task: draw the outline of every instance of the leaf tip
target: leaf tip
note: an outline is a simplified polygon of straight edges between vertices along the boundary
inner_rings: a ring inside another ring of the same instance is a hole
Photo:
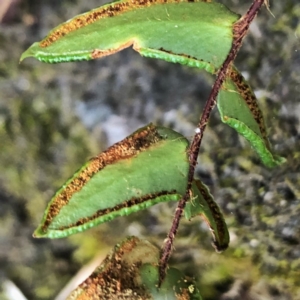
[[[265,165],[270,168],[276,167],[281,165],[287,161],[285,157],[282,157],[277,155],[273,155],[273,159],[271,161],[267,161],[266,160]]]
[[[223,244],[222,244],[215,240],[212,241],[212,245],[216,252],[220,254],[221,253],[227,249],[229,245],[229,239],[225,241],[223,241]]]
[[[42,238],[47,237],[47,233],[45,232],[41,226],[39,226],[34,232],[32,236],[35,238]]]
[[[34,55],[30,54],[30,48],[28,49],[24,52],[22,54],[20,58],[19,63],[20,63],[26,58],[31,57]]]
[[[21,63],[25,58],[32,57],[36,57],[36,55],[35,55],[37,51],[36,48],[38,47],[38,43],[34,43],[34,44],[30,46],[27,50],[23,52],[20,58],[19,63]]]

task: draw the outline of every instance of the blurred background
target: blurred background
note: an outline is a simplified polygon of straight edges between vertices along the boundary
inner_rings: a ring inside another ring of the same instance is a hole
[[[75,15],[101,5],[104,1],[62,0],[0,0],[0,299],[61,300],[74,288],[74,283],[83,281],[114,245],[130,234],[147,239],[160,247],[170,227],[176,204],[161,204],[127,217],[123,217],[80,234],[59,240],[32,239],[32,233],[40,221],[47,203],[56,190],[87,160],[142,126],[150,122],[170,127],[191,138],[213,81],[212,77],[198,70],[157,60],[142,58],[132,48],[96,61],[47,65],[30,58],[19,64],[20,55],[34,42],[42,39],[50,29]],[[300,4],[298,0],[271,1],[271,7],[274,17],[264,8],[254,22],[236,61],[236,65],[254,89],[264,114],[271,143],[277,153],[287,158],[287,163],[274,169],[264,167],[247,142],[228,127],[221,123],[216,109],[213,114],[202,145],[197,174],[210,188],[224,214],[231,236],[230,248],[221,254],[216,254],[211,246],[211,237],[206,225],[199,218],[190,222],[182,220],[171,264],[197,280],[204,300],[237,300],[300,299],[300,57]],[[252,1],[225,0],[221,2],[240,14],[244,14]]]

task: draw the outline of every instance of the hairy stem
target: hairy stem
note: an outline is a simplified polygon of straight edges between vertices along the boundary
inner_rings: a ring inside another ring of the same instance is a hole
[[[162,251],[160,262],[160,284],[165,277],[166,273],[167,264],[171,254],[174,240],[177,233],[180,220],[187,201],[190,197],[192,183],[200,147],[202,140],[204,131],[208,122],[211,113],[216,104],[216,99],[218,94],[235,58],[242,44],[243,39],[246,35],[249,29],[250,24],[256,16],[260,8],[264,4],[265,0],[255,0],[245,15],[240,18],[234,25],[233,30],[234,37],[231,49],[227,57],[218,73],[210,94],[206,103],[192,142],[189,148],[189,161],[188,182],[185,195],[183,197],[179,202],[175,212],[171,228],[169,232]]]

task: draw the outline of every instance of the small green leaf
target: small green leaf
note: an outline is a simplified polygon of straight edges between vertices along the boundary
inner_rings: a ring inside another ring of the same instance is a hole
[[[21,60],[27,57],[34,57],[42,61],[50,63],[93,59],[109,55],[131,46],[143,56],[152,57],[206,69],[213,74],[220,67],[227,56],[231,47],[233,38],[232,28],[234,23],[238,20],[239,16],[227,9],[223,4],[213,3],[209,0],[196,0],[192,1],[186,0],[123,0],[110,3],[77,16],[53,29],[45,39],[38,43],[34,43],[28,50],[23,53]]]
[[[223,122],[227,124],[233,128],[247,139],[260,157],[264,164],[269,167],[273,167],[285,162],[284,158],[272,154],[267,136],[263,117],[258,105],[256,97],[252,90],[241,74],[234,68],[233,68],[230,73],[218,95],[217,105]]]
[[[198,289],[193,281],[189,278],[184,276],[178,269],[172,268],[168,268],[167,271],[166,276],[159,289],[158,290],[157,286],[159,275],[159,269],[157,265],[145,264],[140,267],[140,273],[142,280],[143,284],[145,285],[146,289],[150,291],[152,297],[156,300],[178,300],[182,299],[191,300],[201,300],[202,298]]]
[[[33,235],[38,237],[61,238],[85,230],[99,224],[146,208],[160,202],[167,201],[178,201],[185,192],[189,165],[187,155],[188,141],[181,135],[169,129],[150,124],[134,133],[120,142],[115,144],[99,155],[93,158],[78,171],[61,187],[51,200],[44,215],[42,222]]]
[[[70,294],[67,300],[81,300],[104,299],[132,299],[155,300],[177,300],[181,299],[192,300],[202,300],[199,291],[192,280],[186,277],[179,271],[173,268],[169,269],[163,282],[160,289],[158,289],[159,271],[158,273],[159,253],[159,249],[148,242],[134,237],[129,237],[121,243],[115,246],[114,250],[110,253],[96,270],[81,284]]]
[[[219,207],[210,193],[208,187],[199,180],[194,180],[192,187],[192,191],[193,195],[189,202],[187,202],[184,212],[187,219],[191,219],[198,215],[200,215],[205,221],[209,227],[213,237],[213,246],[217,252],[221,252],[227,248],[229,244],[230,238],[226,223],[222,214]]]

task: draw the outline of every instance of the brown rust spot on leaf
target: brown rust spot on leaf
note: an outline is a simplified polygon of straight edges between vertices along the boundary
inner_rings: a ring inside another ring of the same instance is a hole
[[[192,2],[211,2],[211,0],[197,0],[193,1],[185,0],[127,0],[127,1],[112,3],[98,8],[78,16],[74,18],[69,21],[62,24],[57,27],[44,39],[40,43],[40,47],[47,47],[64,36],[70,33],[79,29],[102,19],[116,16],[124,13],[130,11],[141,8],[148,7],[152,5],[162,4],[169,3]]]
[[[92,52],[91,57],[93,59],[94,59],[110,55],[118,52],[133,45],[134,45],[135,42],[132,40],[129,41],[123,44],[119,47],[105,50],[96,49]]]
[[[176,293],[176,300],[187,300],[191,299],[191,295],[188,289],[185,289],[181,288],[180,294]]]
[[[142,262],[136,258],[135,263],[129,264],[124,257],[126,254],[130,254],[140,243],[139,238],[131,237],[121,244],[116,246],[113,252],[107,256],[100,266],[91,274],[91,276],[78,286],[67,299],[70,300],[111,299],[130,300],[128,299],[137,300],[148,300],[153,299],[142,284],[138,281],[139,275],[139,268]]]
[[[173,53],[172,51],[168,50],[165,49],[161,47],[161,48],[158,49],[161,51],[172,55],[176,55],[187,58],[188,59],[192,59],[198,61],[205,61],[201,59],[199,59],[190,55],[188,55],[183,53],[177,54],[179,53]],[[210,63],[209,61],[208,63]]]
[[[94,220],[100,217],[116,211],[120,211],[120,210],[125,208],[129,208],[136,205],[150,201],[160,196],[177,194],[175,193],[178,193],[174,190],[175,191],[163,191],[156,193],[145,195],[141,197],[137,198],[131,198],[130,200],[122,202],[121,204],[117,205],[114,207],[101,210],[99,210],[94,214],[90,216],[85,218],[81,218],[80,220],[73,224],[71,224],[67,226],[59,228],[59,230],[65,230],[65,229],[74,227],[79,226],[88,222],[92,220]]]
[[[154,125],[150,124],[150,125],[108,148],[108,149],[97,156],[93,158],[70,179],[56,194],[53,201],[48,209],[47,218],[44,223],[43,227],[43,231],[46,231],[53,218],[59,214],[59,212],[63,206],[67,205],[73,194],[79,192],[88,181],[98,172],[106,166],[125,159],[129,159],[137,155],[163,139],[159,134]]]

